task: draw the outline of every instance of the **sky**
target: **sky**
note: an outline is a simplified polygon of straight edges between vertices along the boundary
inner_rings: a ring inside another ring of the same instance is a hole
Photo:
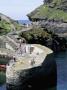
[[[0,13],[2,13],[12,18],[12,19],[19,20],[26,19],[24,20],[28,19],[26,15],[36,8],[42,4],[43,4],[43,0],[0,0]]]

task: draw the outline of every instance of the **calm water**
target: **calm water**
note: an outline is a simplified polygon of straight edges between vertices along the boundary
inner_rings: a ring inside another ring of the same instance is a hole
[[[0,88],[0,90],[6,90],[6,85],[2,85]]]
[[[55,58],[57,66],[57,90],[67,90],[67,52],[63,52],[55,54]],[[4,84],[1,88],[0,86],[0,90],[6,90],[5,86]]]
[[[67,52],[62,52],[60,53],[55,55],[55,58],[57,66],[57,90],[67,90]]]

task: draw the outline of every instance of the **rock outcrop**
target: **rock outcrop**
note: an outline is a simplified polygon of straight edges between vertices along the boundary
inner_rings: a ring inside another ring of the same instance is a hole
[[[46,4],[53,2],[52,1],[52,0],[45,0],[43,1],[45,5]]]
[[[26,47],[26,51],[21,55],[17,54],[19,55],[17,55],[15,61],[14,59],[10,60],[9,64],[7,64],[6,69],[6,82],[7,90],[37,90],[35,89],[40,90],[45,90],[45,89],[54,85],[55,87],[56,83],[56,64],[54,60],[53,53],[54,52],[50,49],[44,46],[37,44],[26,44],[25,47]],[[49,84],[46,83],[50,82],[49,83]],[[29,87],[30,85],[31,87],[31,88]],[[42,84],[43,83],[45,84]]]
[[[39,7],[33,11],[29,14],[28,15],[28,16],[30,20],[35,22],[36,21],[37,22],[38,20],[39,24],[40,25],[43,27],[49,28],[47,29],[50,30],[57,34],[61,35],[59,36],[67,37],[67,0],[44,0],[44,4]]]

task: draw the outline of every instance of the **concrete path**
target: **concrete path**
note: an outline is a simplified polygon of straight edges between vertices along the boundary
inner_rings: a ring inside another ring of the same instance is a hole
[[[7,34],[9,35],[16,34],[18,34],[22,32],[28,31],[32,29],[32,25],[31,27],[23,28],[22,30],[14,31],[11,32]]]

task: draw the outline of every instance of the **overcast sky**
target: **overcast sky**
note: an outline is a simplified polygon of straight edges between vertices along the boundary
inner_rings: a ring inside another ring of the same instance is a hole
[[[2,13],[14,19],[27,19],[26,15],[40,5],[43,4],[43,0],[0,0],[0,13]]]

